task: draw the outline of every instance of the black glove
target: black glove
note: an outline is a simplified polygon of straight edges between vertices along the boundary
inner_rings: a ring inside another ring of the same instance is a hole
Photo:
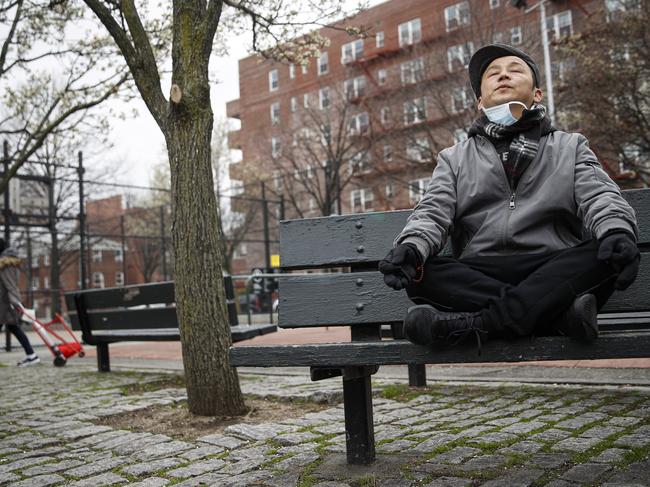
[[[599,244],[597,260],[609,262],[619,274],[615,283],[615,288],[619,290],[623,290],[629,287],[634,281],[638,272],[640,260],[640,253],[635,242],[628,232],[617,232],[611,233],[602,238]]]
[[[384,283],[395,290],[400,290],[405,288],[413,282],[418,274],[422,259],[415,245],[410,243],[401,244],[390,250],[384,259],[379,262],[379,270],[384,276]]]

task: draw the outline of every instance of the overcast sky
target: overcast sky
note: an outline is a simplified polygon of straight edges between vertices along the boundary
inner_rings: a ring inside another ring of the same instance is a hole
[[[142,101],[138,100],[128,107],[134,107],[138,108],[138,116],[130,116],[125,120],[115,119],[112,124],[110,137],[115,147],[106,154],[107,159],[122,161],[123,169],[119,179],[130,184],[149,185],[151,169],[159,160],[166,160],[164,140],[160,131]],[[243,39],[239,38],[230,43],[228,57],[213,57],[210,67],[213,81],[218,79],[218,83],[213,83],[211,91],[212,105],[215,118],[226,118],[225,111],[226,102],[239,98],[238,60],[249,55],[246,46],[250,44],[250,39]],[[358,0],[345,0],[351,8],[358,4]],[[368,5],[376,5],[386,0],[368,0]]]

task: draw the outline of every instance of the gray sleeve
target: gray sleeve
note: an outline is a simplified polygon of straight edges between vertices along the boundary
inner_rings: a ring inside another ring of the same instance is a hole
[[[596,239],[613,230],[624,230],[638,237],[638,229],[635,212],[623,197],[619,188],[604,170],[593,152],[589,149],[587,140],[583,135],[578,135],[579,139],[577,147],[574,186],[575,198],[578,210],[578,215],[582,220],[584,226]]]
[[[435,255],[443,248],[446,241],[449,229],[454,219],[456,206],[456,177],[444,151],[438,157],[436,167],[424,195],[415,207],[404,228],[395,240],[394,245],[402,243],[414,243],[425,261],[430,255]]]

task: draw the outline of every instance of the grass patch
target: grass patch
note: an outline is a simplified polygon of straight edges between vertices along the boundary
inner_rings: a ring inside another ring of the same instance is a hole
[[[353,487],[374,487],[378,486],[376,477],[373,475],[366,475],[353,481],[350,485]]]
[[[644,460],[650,456],[650,445],[644,447],[634,448],[625,454],[621,463],[620,466],[624,466]]]
[[[381,391],[380,396],[385,399],[395,400],[402,402],[407,402],[422,395],[432,393],[431,389],[427,387],[411,387],[405,384],[392,384],[384,387]]]
[[[125,395],[138,395],[149,392],[165,389],[186,389],[186,382],[184,376],[175,374],[171,374],[170,376],[161,378],[148,382],[144,381],[140,381],[128,384],[118,387],[121,393]]]

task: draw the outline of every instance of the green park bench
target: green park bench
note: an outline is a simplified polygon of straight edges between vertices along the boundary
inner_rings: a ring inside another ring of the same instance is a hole
[[[110,372],[109,344],[128,341],[180,341],[180,335],[174,301],[174,282],[168,282],[143,284],[111,288],[71,291],[64,294],[72,327],[81,331],[83,343],[96,346],[98,367],[99,372]],[[228,304],[228,314],[233,343],[276,331],[277,327],[273,324],[239,325],[235,301],[235,295],[231,277],[226,275],[224,282]]]
[[[513,340],[490,340],[483,344],[481,355],[477,354],[476,344],[468,342],[454,346],[426,347],[413,344],[402,338],[401,323],[411,303],[404,292],[397,292],[384,285],[382,276],[376,269],[405,223],[410,211],[379,212],[286,221],[280,223],[280,252],[283,271],[314,269],[343,268],[348,272],[330,272],[280,277],[279,327],[284,328],[347,326],[351,327],[351,341],[342,343],[283,345],[239,346],[230,348],[231,366],[275,367],[310,366],[313,381],[342,375],[348,464],[367,464],[375,459],[371,378],[380,365],[408,364],[410,385],[426,385],[425,364],[631,358],[650,357],[650,189],[623,191],[624,196],[635,209],[641,231],[638,245],[642,253],[641,266],[636,282],[624,292],[616,292],[599,315],[600,338],[590,344],[580,343],[565,337],[542,337]],[[392,339],[383,338],[382,327],[392,330]]]

